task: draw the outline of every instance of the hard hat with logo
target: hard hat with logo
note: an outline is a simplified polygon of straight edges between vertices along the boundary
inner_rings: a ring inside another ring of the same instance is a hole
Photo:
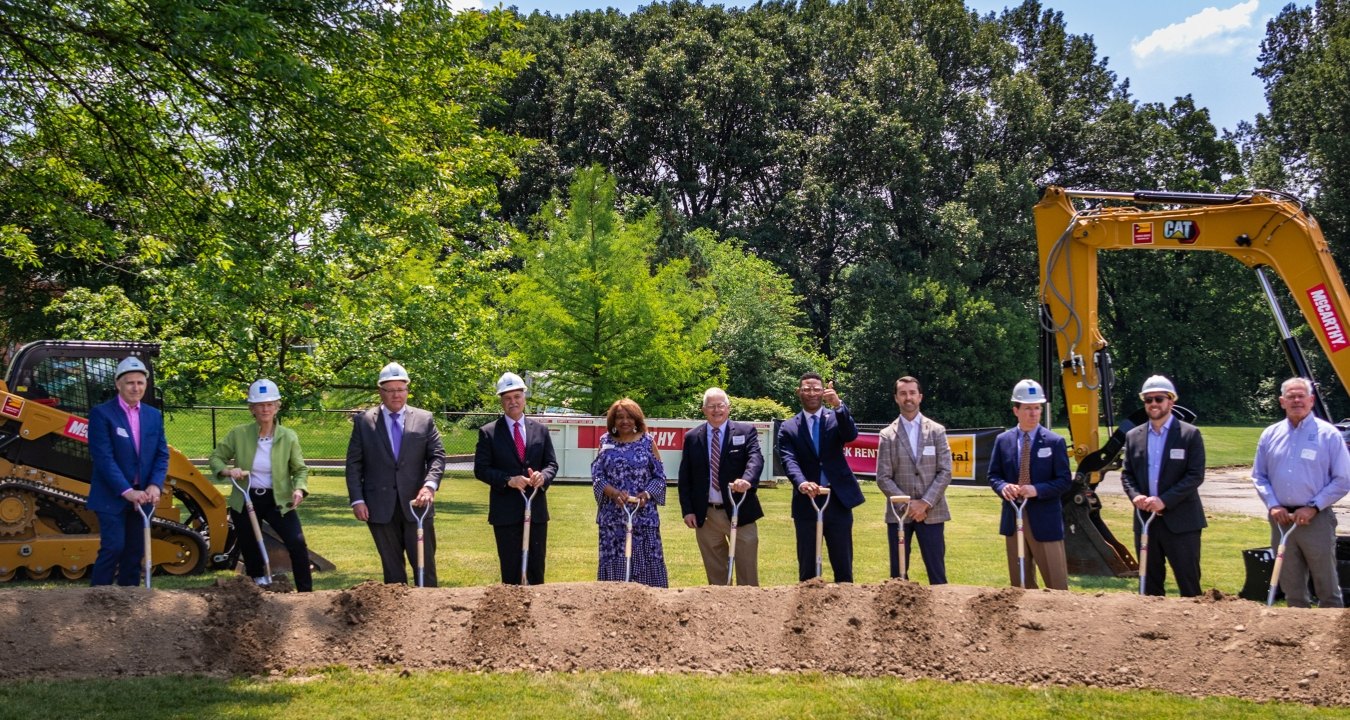
[[[1160,375],[1155,375],[1150,377],[1144,382],[1141,390],[1139,396],[1142,400],[1149,392],[1163,392],[1169,395],[1174,401],[1177,397],[1177,392],[1172,382],[1164,376]]]
[[[1022,404],[1041,404],[1047,402],[1044,391],[1041,385],[1035,381],[1030,379],[1025,379],[1018,382],[1015,386],[1012,393],[1011,402]]]
[[[381,386],[387,382],[392,381],[399,381],[410,382],[409,375],[403,366],[396,362],[391,362],[382,369],[379,374],[378,385]]]
[[[510,372],[505,372],[499,379],[496,384],[496,393],[499,395],[515,390],[526,390],[526,385],[522,378],[514,373]]]
[[[115,370],[115,380],[119,379],[123,375],[130,372],[139,372],[143,374],[148,378],[149,372],[144,363],[138,357],[130,356],[120,361]]]
[[[280,401],[282,397],[276,384],[267,379],[260,379],[252,383],[248,391],[247,402],[251,404],[267,402]]]

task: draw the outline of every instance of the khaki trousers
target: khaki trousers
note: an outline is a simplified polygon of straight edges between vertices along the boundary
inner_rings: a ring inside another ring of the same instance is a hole
[[[710,585],[727,585],[730,537],[730,506],[720,509],[709,507],[705,521],[702,526],[696,529],[696,539]],[[736,581],[737,585],[758,586],[757,563],[758,534],[756,523],[738,525],[735,563]]]
[[[1029,528],[1024,528],[1024,534],[1027,550],[1026,575],[1026,589],[1037,589],[1035,568],[1039,567],[1042,579],[1048,589],[1068,590],[1066,553],[1063,540],[1048,542],[1040,542],[1035,540]],[[1010,580],[1012,586],[1019,587],[1019,570],[1017,540],[1015,533],[1005,537]]]

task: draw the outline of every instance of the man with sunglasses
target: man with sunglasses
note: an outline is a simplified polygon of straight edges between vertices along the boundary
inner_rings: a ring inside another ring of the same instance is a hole
[[[1144,593],[1150,595],[1164,596],[1165,564],[1170,565],[1181,597],[1200,596],[1200,566],[1201,532],[1207,525],[1199,491],[1205,475],[1205,450],[1200,431],[1194,426],[1173,416],[1172,411],[1177,395],[1174,384],[1165,376],[1155,375],[1145,380],[1140,394],[1149,422],[1127,431],[1122,471],[1122,486],[1137,511],[1134,521],[1135,543],[1138,552],[1142,528],[1141,518],[1157,513],[1149,528],[1149,542]]]

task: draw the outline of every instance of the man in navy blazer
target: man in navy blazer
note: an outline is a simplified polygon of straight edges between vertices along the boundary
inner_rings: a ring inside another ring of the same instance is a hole
[[[1023,515],[1026,546],[1047,588],[1067,590],[1067,564],[1064,545],[1064,529],[1061,496],[1070,490],[1072,482],[1068,462],[1067,447],[1063,438],[1040,425],[1045,396],[1042,387],[1033,380],[1022,380],[1013,388],[1012,405],[1018,425],[996,437],[988,474],[992,489],[1004,499],[999,533],[1004,535],[1011,584],[1018,587],[1020,577],[1013,501],[1023,498],[1027,499]],[[1035,568],[1028,565],[1026,579],[1028,589],[1036,589]]]
[[[531,505],[531,528],[528,562],[524,577],[531,586],[544,583],[548,522],[547,491],[558,469],[555,452],[547,426],[525,417],[526,385],[518,375],[508,372],[498,380],[497,390],[503,413],[501,418],[480,428],[474,458],[474,477],[490,486],[488,522],[493,527],[503,584],[522,584],[521,567],[524,527],[525,493],[535,493]]]
[[[744,493],[737,516],[738,525],[735,553],[737,585],[757,586],[757,526],[753,523],[764,515],[756,491],[764,463],[755,428],[751,424],[729,421],[730,401],[724,390],[714,387],[704,392],[702,409],[707,422],[690,429],[685,435],[678,477],[678,493],[685,525],[694,530],[709,583],[715,585],[726,585],[729,576],[730,518],[733,511],[733,493]],[[714,451],[711,435],[716,435],[716,478],[712,472]]]
[[[1172,408],[1177,397],[1174,385],[1165,376],[1155,375],[1146,380],[1140,393],[1149,421],[1127,431],[1122,472],[1122,485],[1133,505],[1144,513],[1158,513],[1150,525],[1150,548],[1145,569],[1145,594],[1164,596],[1165,562],[1171,565],[1181,597],[1198,597],[1201,593],[1201,531],[1207,524],[1199,493],[1205,474],[1205,450],[1199,428],[1172,416]],[[1142,526],[1137,516],[1134,521],[1137,552]]]
[[[805,581],[815,576],[815,526],[817,511],[813,501],[822,486],[830,488],[830,498],[824,514],[823,533],[836,583],[852,582],[852,509],[865,501],[858,483],[845,458],[844,446],[858,437],[858,430],[849,410],[841,401],[831,383],[827,389],[819,373],[809,372],[801,376],[797,392],[803,411],[780,425],[776,447],[789,479],[797,492],[793,495],[791,511],[795,527],[800,580]]]
[[[88,443],[93,467],[87,506],[96,514],[99,524],[100,544],[92,572],[91,585],[138,586],[145,552],[142,516],[137,506],[158,504],[163,490],[169,459],[162,415],[158,410],[142,402],[148,383],[148,369],[138,358],[128,357],[119,363],[115,372],[116,397],[92,408],[89,417]]]

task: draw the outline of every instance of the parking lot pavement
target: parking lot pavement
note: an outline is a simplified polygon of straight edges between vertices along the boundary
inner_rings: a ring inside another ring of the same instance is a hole
[[[1224,512],[1245,514],[1257,517],[1266,517],[1265,505],[1259,498],[1252,483],[1250,466],[1236,466],[1207,469],[1205,480],[1200,487],[1201,498],[1207,512]],[[1120,496],[1124,494],[1120,479],[1120,472],[1108,472],[1097,488],[1098,495]],[[1338,534],[1350,535],[1350,495],[1333,505],[1338,521]]]

